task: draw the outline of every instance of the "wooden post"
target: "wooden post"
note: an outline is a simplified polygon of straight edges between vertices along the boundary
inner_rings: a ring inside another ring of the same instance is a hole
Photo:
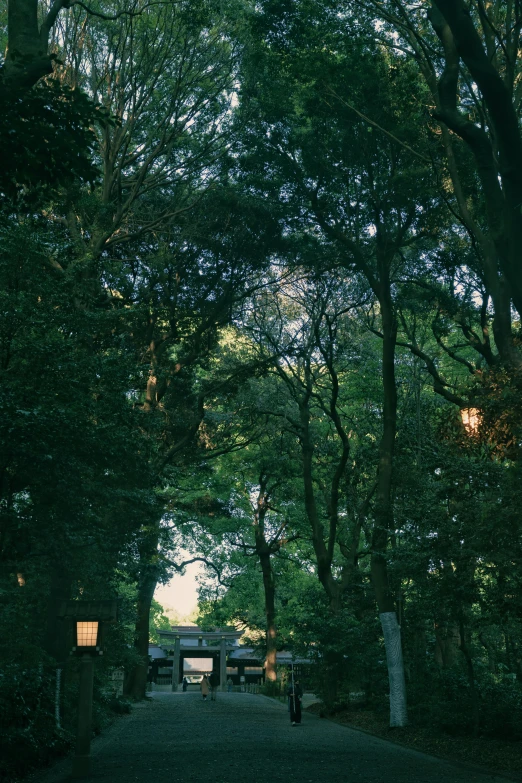
[[[180,679],[179,673],[180,667],[180,638],[178,635],[175,640],[174,656],[173,661],[172,684],[172,691],[174,692],[178,690]]]
[[[91,654],[83,654],[80,660],[80,673],[78,719],[78,725],[75,756],[73,760],[72,777],[77,779],[89,776],[91,767],[90,752],[93,696],[93,658]]]
[[[225,691],[226,689],[226,638],[222,636],[221,640],[220,651],[220,687],[221,691]]]

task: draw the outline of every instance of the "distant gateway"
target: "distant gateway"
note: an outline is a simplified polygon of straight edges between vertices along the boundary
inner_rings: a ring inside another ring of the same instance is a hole
[[[172,626],[170,631],[161,630],[157,631],[160,638],[159,645],[149,645],[149,682],[155,690],[168,690],[177,691],[185,675],[190,681],[206,672],[213,671],[219,676],[219,688],[223,691],[227,689],[227,679],[231,679],[234,686],[245,684],[259,684],[264,681],[263,663],[255,653],[253,648],[241,646],[239,641],[243,633],[230,626],[209,631],[204,631],[197,626]],[[277,653],[277,664],[282,665],[294,663],[296,665],[309,664],[309,660],[292,658],[290,653],[282,651]],[[197,668],[197,659],[201,660],[201,668]]]

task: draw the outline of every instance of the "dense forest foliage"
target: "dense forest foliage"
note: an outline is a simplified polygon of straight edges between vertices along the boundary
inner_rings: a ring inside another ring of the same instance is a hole
[[[314,661],[313,686],[331,710],[360,692],[375,709],[389,709],[392,727],[414,722],[458,735],[522,737],[522,333],[522,168],[520,35],[522,12],[519,2],[362,0],[226,0],[91,0],[10,0],[0,19],[5,55],[1,63],[0,278],[0,773],[8,780],[68,749],[74,728],[78,670],[56,609],[61,600],[119,599],[120,611],[95,670],[95,731],[126,703],[111,696],[111,672],[123,667],[127,699],[144,698],[154,589],[195,558],[205,563],[199,621],[209,627],[232,623],[242,626],[266,660],[267,689],[279,683],[275,652],[284,649]]]

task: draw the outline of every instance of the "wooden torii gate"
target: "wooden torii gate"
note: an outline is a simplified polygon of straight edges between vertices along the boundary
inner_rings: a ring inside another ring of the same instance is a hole
[[[172,680],[172,691],[177,691],[183,677],[183,661],[184,657],[197,658],[213,658],[213,671],[218,670],[215,665],[216,659],[219,663],[219,686],[222,691],[226,690],[226,684],[227,650],[237,649],[237,642],[244,632],[229,627],[210,631],[203,631],[197,626],[173,626],[170,631],[158,630],[159,644],[167,654],[168,659],[172,660],[173,669]]]

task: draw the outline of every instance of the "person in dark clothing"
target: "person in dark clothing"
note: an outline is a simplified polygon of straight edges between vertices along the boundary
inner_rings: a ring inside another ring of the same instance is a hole
[[[287,692],[289,698],[290,710],[290,715],[291,725],[301,725],[301,700],[303,693],[299,680],[295,680],[294,682],[289,684]]]
[[[217,673],[213,671],[208,678],[211,690],[211,700],[216,700],[218,682],[219,680]]]

